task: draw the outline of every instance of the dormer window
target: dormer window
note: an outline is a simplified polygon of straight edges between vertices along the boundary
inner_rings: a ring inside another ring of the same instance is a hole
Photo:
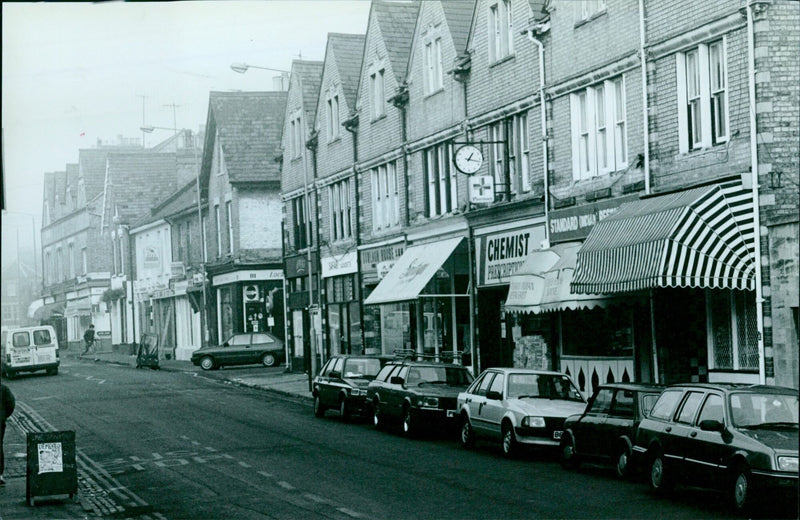
[[[498,61],[514,53],[513,40],[513,30],[511,0],[501,0],[489,5],[489,55],[490,63]]]
[[[424,76],[425,94],[431,94],[443,88],[442,65],[442,42],[441,38],[431,39],[425,46],[424,55]]]
[[[385,71],[384,67],[379,69],[375,70],[370,74],[370,89],[371,111],[373,120],[377,119],[385,115],[385,107],[386,103],[385,92],[385,84],[384,79]]]
[[[340,117],[339,98],[338,93],[330,92],[326,101],[327,136],[329,142],[338,139],[340,136]]]

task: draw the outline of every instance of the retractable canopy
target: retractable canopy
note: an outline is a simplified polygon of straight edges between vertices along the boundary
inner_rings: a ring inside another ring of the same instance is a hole
[[[752,213],[752,194],[737,182],[728,182],[630,202],[622,205],[617,212],[596,224],[577,254],[577,265],[571,288],[574,293],[620,293],[660,287],[681,287],[755,290],[754,231]]]

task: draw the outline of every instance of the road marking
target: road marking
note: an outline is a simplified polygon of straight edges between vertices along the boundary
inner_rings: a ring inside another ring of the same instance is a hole
[[[278,481],[277,484],[281,487],[287,490],[295,490],[296,488],[294,486],[287,482],[283,481]]]
[[[267,478],[273,478],[274,476],[273,474],[262,471],[259,471],[258,473],[263,476]]]
[[[326,499],[318,496],[311,493],[304,493],[304,497],[314,502],[319,503],[326,503],[329,501]]]
[[[359,518],[363,516],[361,514],[346,508],[337,508],[337,512],[338,511],[347,515],[355,518]]]
[[[206,449],[204,450],[211,452],[216,452],[217,450],[211,447],[207,447],[209,446],[203,448]]]
[[[252,466],[243,461],[239,461],[238,464],[243,467],[246,468],[251,468]]]

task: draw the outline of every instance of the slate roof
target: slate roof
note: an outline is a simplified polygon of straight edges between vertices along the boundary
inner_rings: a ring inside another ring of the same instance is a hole
[[[106,158],[109,153],[121,152],[126,153],[142,152],[144,150],[140,147],[107,146],[103,147],[79,150],[79,168],[84,181],[85,197],[88,202],[104,191]]]
[[[316,110],[322,78],[323,66],[323,62],[319,61],[293,60],[292,65],[292,75],[297,74],[300,79],[302,87],[302,102],[309,128],[314,128]]]
[[[139,153],[108,153],[109,169],[109,191],[106,195],[106,208],[111,213],[115,206],[122,222],[133,222],[149,212],[165,194],[174,191],[177,187],[177,167],[175,153],[168,153],[137,152]]]
[[[399,84],[406,80],[406,75],[415,27],[420,5],[420,1],[412,0],[405,3],[387,2],[379,0],[373,0],[371,16],[375,17],[379,26],[392,67],[394,74]]]
[[[136,221],[133,226],[135,228],[161,219],[165,219],[180,214],[187,210],[191,209],[196,212],[197,204],[197,193],[196,182],[194,180],[185,184],[157,203],[148,214]]]
[[[463,52],[466,48],[468,38],[474,9],[476,4],[476,0],[443,0],[441,3],[444,14],[457,54]]]
[[[215,135],[218,133],[229,177],[231,183],[276,181],[280,183],[281,175],[280,165],[273,160],[280,154],[281,136],[287,97],[287,92],[210,92],[202,170],[203,189],[206,189],[213,155]]]
[[[350,110],[355,110],[357,92],[366,36],[362,34],[329,33],[328,38],[329,51],[333,57],[337,69],[347,105]]]

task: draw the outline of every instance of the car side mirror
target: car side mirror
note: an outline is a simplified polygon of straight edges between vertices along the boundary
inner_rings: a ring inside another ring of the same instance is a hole
[[[709,419],[708,420],[704,420],[700,422],[699,426],[702,431],[714,431],[721,432],[724,430],[724,426],[722,422],[717,420]]]
[[[391,384],[401,385],[404,383],[404,379],[401,377],[397,376],[393,376],[390,380]]]
[[[341,378],[341,372],[337,371],[332,371],[327,375],[331,378]]]
[[[488,400],[502,400],[502,393],[497,391],[489,391],[486,396]]]

